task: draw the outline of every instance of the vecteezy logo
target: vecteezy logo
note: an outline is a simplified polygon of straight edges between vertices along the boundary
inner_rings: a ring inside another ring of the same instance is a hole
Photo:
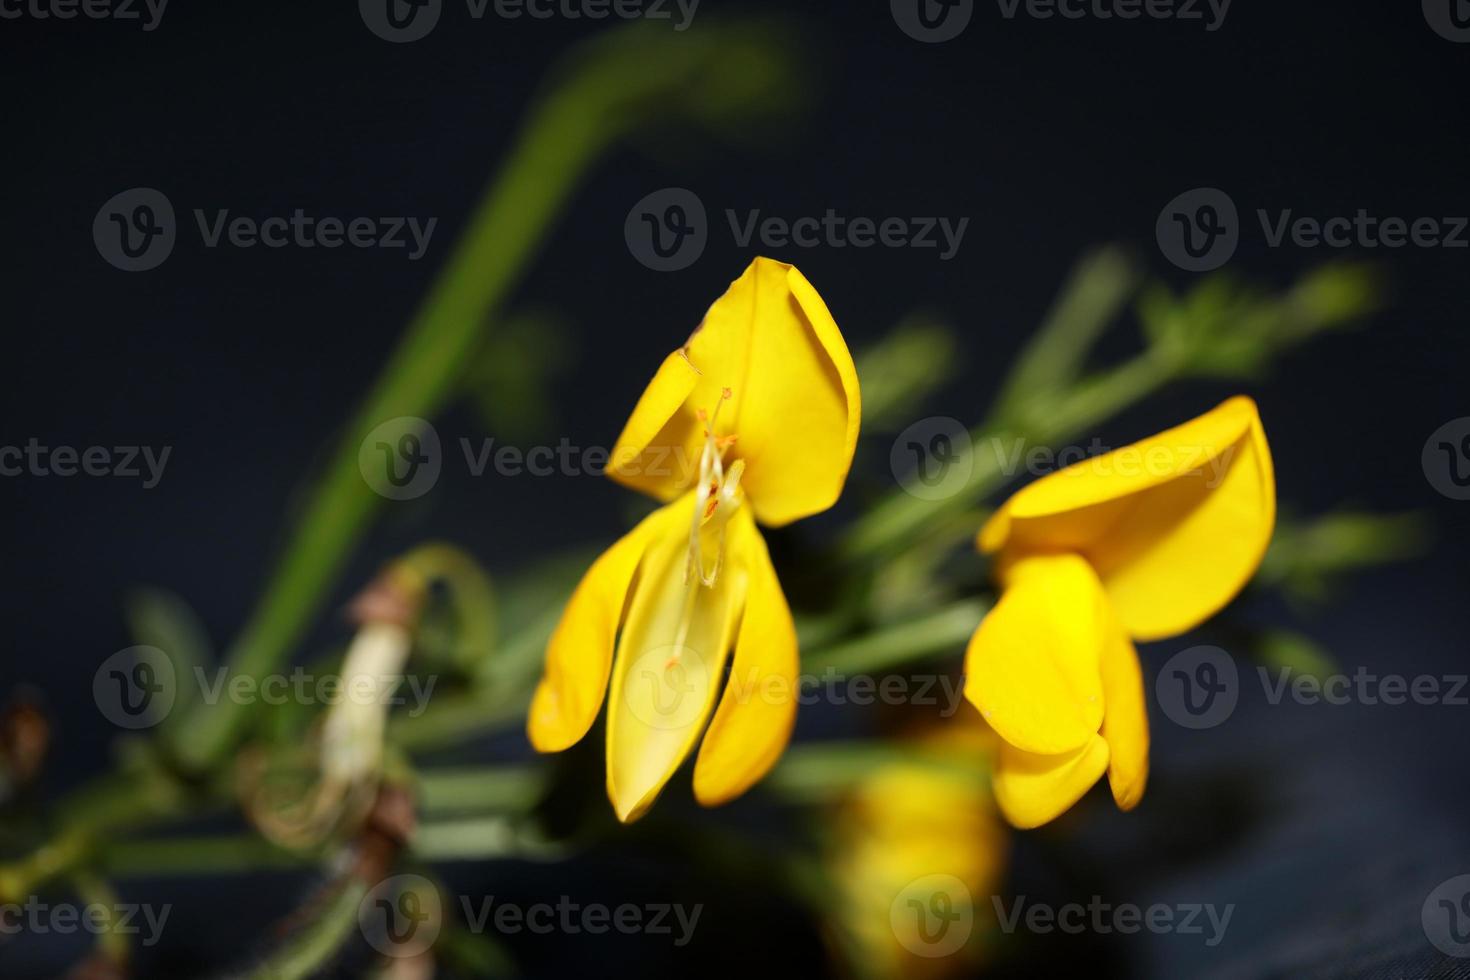
[[[1455,500],[1470,500],[1470,417],[1462,417],[1448,422],[1437,429],[1425,443],[1421,456],[1421,465],[1428,481],[1442,495]]]
[[[1457,442],[1452,440],[1442,439],[1434,447],[1443,452],[1447,458],[1448,474],[1449,479],[1455,487],[1460,488],[1470,487],[1470,475],[1462,471],[1462,462],[1470,457],[1470,435],[1466,435]]]
[[[1204,187],[1184,192],[1170,201],[1160,213],[1156,222],[1156,238],[1161,251],[1168,260],[1181,269],[1194,272],[1210,271],[1219,268],[1233,256],[1239,241],[1240,229],[1237,211],[1233,200],[1220,189]]]
[[[359,10],[364,23],[372,33],[385,40],[394,43],[405,43],[418,40],[428,35],[435,27],[442,11],[442,0],[359,0]]]
[[[890,926],[899,943],[915,955],[932,958],[950,955],[965,945],[973,928],[974,912],[971,894],[962,880],[950,874],[932,874],[912,881],[895,897],[890,907]]]
[[[927,903],[917,898],[909,898],[906,903],[916,914],[916,929],[921,939],[929,946],[943,941],[951,926],[962,917],[962,913],[954,910],[952,896],[947,892],[937,892],[930,895]],[[930,927],[931,914],[934,926],[932,932]]]
[[[434,427],[428,421],[414,417],[398,417],[387,421],[374,428],[362,441],[359,451],[359,469],[365,481],[373,491],[388,499],[403,500],[417,498],[432,489],[440,475],[442,460],[440,440]]]
[[[968,483],[973,471],[973,443],[967,430],[958,420],[948,417],[930,417],[911,424],[896,437],[890,451],[890,466],[895,479],[905,491],[921,499],[936,500],[948,498],[963,489]]]
[[[1422,7],[1425,18],[1430,27],[1440,36],[1457,43],[1470,42],[1470,0],[1422,0]]]
[[[374,905],[385,913],[386,935],[395,945],[401,945],[412,940],[420,924],[429,917],[423,911],[418,892],[406,891],[399,894],[395,901],[384,898],[377,899]]]
[[[1421,923],[1426,936],[1435,947],[1447,955],[1459,958],[1470,957],[1470,874],[1453,877],[1441,883],[1427,897],[1421,909]]]
[[[1212,728],[1224,722],[1234,712],[1239,696],[1238,670],[1232,657],[1223,649],[1211,646],[1196,646],[1172,656],[1164,665],[1156,679],[1155,692],[1159,704],[1165,715],[1180,726],[1192,729]]]
[[[973,14],[973,0],[890,0],[891,13],[897,25],[910,37],[923,43],[938,43],[953,39],[965,30]]]
[[[631,713],[640,721],[652,728],[662,731],[681,731],[697,724],[703,716],[710,688],[708,667],[700,653],[687,646],[660,646],[645,653],[636,660],[626,678],[623,690],[624,699]]]
[[[132,730],[148,728],[158,724],[166,718],[173,707],[176,695],[176,676],[172,662],[164,651],[150,646],[134,646],[115,653],[106,659],[94,674],[93,689],[94,700],[104,717],[119,727]]]
[[[443,909],[438,890],[432,882],[420,875],[404,874],[385,879],[372,889],[360,902],[358,913],[359,927],[369,943],[382,954],[395,957],[413,957],[421,955],[431,947],[437,938],[441,927]]]
[[[173,250],[176,236],[176,223],[172,205],[163,193],[153,188],[137,187],[113,195],[99,210],[93,222],[94,242],[102,258],[115,267],[130,272],[150,270],[161,264]]]
[[[656,271],[679,271],[692,265],[704,251],[708,237],[708,222],[702,201],[690,190],[683,188],[664,188],[647,195],[635,204],[628,214],[624,226],[625,239],[630,252],[641,264]]]

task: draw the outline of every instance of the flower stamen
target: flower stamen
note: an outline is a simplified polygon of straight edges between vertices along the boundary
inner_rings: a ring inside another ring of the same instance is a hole
[[[722,561],[726,522],[740,504],[739,484],[744,462],[737,460],[727,471],[724,464],[724,452],[736,443],[735,434],[716,436],[716,424],[723,405],[732,398],[732,389],[723,387],[712,412],[698,410],[698,418],[704,423],[705,443],[701,456],[695,504],[691,518],[689,558],[686,568],[686,581],[695,581],[705,587],[714,587]],[[714,566],[707,569],[704,557],[706,525],[717,517]]]

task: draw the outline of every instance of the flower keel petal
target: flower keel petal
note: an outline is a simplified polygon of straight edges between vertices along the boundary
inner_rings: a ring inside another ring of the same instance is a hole
[[[1003,742],[998,756],[993,784],[996,801],[1002,813],[1013,826],[1022,829],[1030,829],[1049,822],[1066,811],[1094,785],[1108,766],[1109,747],[1102,737],[1094,735],[1081,747],[1070,752],[1056,755],[1042,755],[1026,752]]]
[[[733,542],[737,559],[748,569],[748,588],[729,682],[700,749],[694,773],[694,793],[701,804],[716,806],[740,795],[766,774],[779,758],[789,739],[796,715],[798,652],[794,623],[765,544],[749,515],[742,512]]]
[[[1148,777],[1150,739],[1142,673],[1136,649],[1113,616],[1110,634],[1102,655],[1101,670],[1105,702],[1105,712],[1101,733],[1109,748],[1108,776],[1114,799],[1122,810],[1131,810],[1141,801]]]
[[[967,653],[965,694],[999,735],[1014,746],[1030,752],[1056,754],[1081,749],[1097,732],[1104,718],[1100,661],[1107,623],[1106,599],[1096,576],[1088,564],[1075,554],[1032,558],[1015,566],[1010,584],[972,637]]]
[[[606,757],[608,795],[620,820],[627,823],[642,815],[688,755],[710,715],[746,589],[743,569],[727,568],[710,588],[699,583],[698,577],[686,578],[689,539],[683,521],[693,504],[691,495],[664,507],[678,516],[649,548],[618,645],[612,676],[608,711]]]

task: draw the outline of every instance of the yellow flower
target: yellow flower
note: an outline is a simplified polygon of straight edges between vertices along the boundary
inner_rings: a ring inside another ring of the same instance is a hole
[[[864,774],[834,809],[828,863],[836,894],[826,907],[835,935],[869,976],[931,978],[973,975],[989,951],[995,928],[992,897],[998,893],[1008,859],[1009,834],[997,814],[985,776],[996,740],[970,708],[968,714],[932,734],[902,740],[910,756],[881,764]],[[930,917],[936,909],[944,911],[950,923]]]
[[[972,637],[967,654],[966,694],[1003,740],[993,783],[1003,814],[1017,827],[1035,827],[1063,813],[1107,771],[1116,804],[1126,811],[1140,802],[1147,778],[1149,738],[1141,670],[1132,640],[1155,640],[1177,635],[1201,623],[1235,597],[1257,568],[1271,536],[1275,514],[1275,488],[1271,457],[1254,401],[1237,396],[1194,420],[1121,449],[1076,464],[1028,485],[1007,501],[982,528],[977,542],[983,552],[995,554],[1003,595]]]
[[[561,751],[578,741],[594,723],[610,681],[606,742],[607,790],[619,820],[632,821],[644,812],[690,752],[713,712],[694,767],[694,791],[701,804],[718,805],[744,792],[767,772],[783,751],[794,722],[798,653],[792,618],[756,522],[777,527],[827,509],[838,499],[852,460],[860,422],[859,387],[851,355],[823,300],[797,269],[758,257],[711,308],[684,346],[667,357],[637,403],[612,453],[608,471],[612,478],[667,502],[595,561],[571,598],[547,650],[545,670],[532,704],[527,733],[539,752]],[[715,710],[717,689],[733,644],[732,679]]]

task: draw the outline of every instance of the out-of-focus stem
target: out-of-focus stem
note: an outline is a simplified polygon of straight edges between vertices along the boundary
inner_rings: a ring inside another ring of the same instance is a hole
[[[491,313],[542,241],[577,180],[613,134],[579,84],[550,97],[532,119],[502,171],[474,213],[421,308],[347,430],[310,499],[269,586],[228,655],[234,676],[258,676],[269,670],[298,641],[358,536],[381,501],[366,484],[358,470],[359,443],[376,425],[399,416],[431,416],[442,406]],[[245,705],[227,700],[201,710],[172,749],[188,768],[205,768],[227,750],[242,723]]]
[[[529,811],[538,800],[545,781],[545,771],[540,767],[503,767],[468,766],[457,768],[432,768],[419,771],[414,782],[421,810],[426,817],[476,810],[507,813],[515,813]]]
[[[1027,412],[1029,407],[1066,389],[1077,379],[1095,342],[1138,286],[1139,273],[1118,246],[1105,246],[1083,257],[1040,327],[1033,333],[1013,366],[991,414],[996,419],[1014,419]]]
[[[885,626],[856,638],[835,644],[802,657],[802,669],[805,674],[832,672],[842,676],[886,670],[916,660],[961,650],[988,610],[990,604],[981,598],[960,601],[917,619]]]
[[[320,866],[326,862],[325,856],[285,850],[254,834],[166,837],[116,842],[101,851],[100,859],[109,874],[119,877],[191,875],[246,873],[268,870],[287,870]]]
[[[120,971],[126,970],[131,951],[128,932],[118,927],[124,924],[118,921],[119,902],[117,895],[106,881],[92,874],[77,874],[73,880],[78,896],[89,910],[98,910],[104,919],[102,926],[97,932],[97,951],[110,966]]]
[[[258,980],[295,980],[316,975],[319,969],[330,960],[358,927],[359,906],[369,890],[367,883],[349,876],[332,896],[330,902],[305,929],[258,966],[250,975]]]
[[[1016,474],[1007,471],[1007,459],[1017,459],[1031,444],[1044,444],[1069,439],[1151,395],[1180,372],[1179,365],[1147,351],[1062,395],[1045,417],[1034,420],[1028,432],[1015,432],[990,422],[971,431],[973,468],[969,481],[955,494],[936,500],[924,499],[899,490],[887,497],[850,526],[840,545],[840,555],[847,560],[862,560],[882,556],[919,535],[937,521],[976,506]]]
[[[156,778],[120,776],[72,797],[62,808],[67,817],[55,835],[24,858],[0,867],[0,902],[21,901],[53,878],[72,872],[91,858],[99,842],[110,833],[184,813],[189,803],[184,788],[165,781],[167,777],[159,773]]]

